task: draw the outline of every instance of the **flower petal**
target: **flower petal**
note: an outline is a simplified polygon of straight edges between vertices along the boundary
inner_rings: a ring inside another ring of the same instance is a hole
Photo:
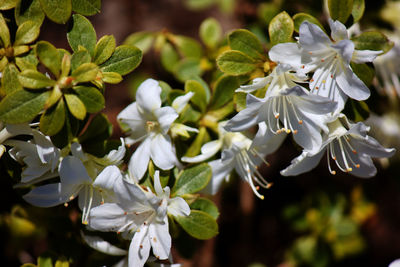
[[[326,46],[331,44],[332,43],[328,36],[322,31],[320,27],[307,21],[305,21],[300,25],[299,32],[299,43],[301,44],[302,48],[306,49],[307,51],[314,50],[318,50],[326,48]]]
[[[171,125],[178,117],[179,116],[177,112],[171,107],[167,106],[168,107],[163,107],[155,110],[154,113],[157,118],[158,123],[159,123],[163,134],[167,134],[168,131]]]
[[[280,172],[282,176],[293,176],[301,174],[309,171],[316,167],[320,161],[325,151],[326,150],[322,150],[322,151],[313,156],[309,156],[307,152],[304,152],[300,155],[291,161],[291,165],[290,165],[285,169]]]
[[[193,97],[194,93],[192,92],[188,92],[187,94],[180,96],[176,97],[172,103],[172,107],[174,108],[177,113],[181,113],[192,97]]]
[[[191,210],[189,206],[185,200],[183,198],[179,197],[176,197],[169,200],[167,210],[170,215],[175,216],[187,216],[190,214]]]
[[[218,192],[224,180],[228,179],[228,178],[234,167],[234,162],[233,160],[227,163],[222,163],[222,161],[220,160],[215,160],[208,163],[212,170],[212,177],[210,181],[206,187],[200,191],[201,193],[214,195]]]
[[[301,55],[302,57],[302,53],[300,45],[296,43],[281,43],[276,45],[271,48],[268,54],[270,59],[275,62],[278,63],[282,63],[291,65],[294,68],[299,68],[303,65]]]
[[[356,100],[366,100],[370,95],[370,91],[368,87],[354,74],[352,70],[351,70],[349,66],[348,68],[344,69],[342,73],[339,75],[337,75],[336,80],[341,90],[348,96]]]
[[[127,144],[132,144],[137,142],[143,138],[147,133],[146,128],[146,120],[139,112],[137,107],[137,103],[136,102],[129,105],[123,110],[118,114],[117,119],[122,125],[123,130],[128,130],[128,132],[130,136],[126,139]],[[126,128],[123,124],[126,124],[128,129],[123,129]]]
[[[138,181],[142,178],[145,173],[147,169],[150,158],[150,149],[152,141],[151,142],[151,137],[147,137],[136,149],[131,158],[128,165],[128,171],[135,180]]]
[[[331,30],[331,36],[333,40],[337,42],[341,40],[345,40],[350,38],[348,38],[348,33],[345,25],[344,25],[339,21],[333,21],[333,20],[329,18],[329,23]]]
[[[122,180],[122,175],[120,169],[117,167],[112,165],[107,167],[98,175],[93,184],[93,186],[97,186],[102,188],[106,190],[113,190],[115,182],[119,180]]]
[[[354,52],[351,60],[356,63],[359,64],[367,62],[371,62],[379,55],[383,53],[383,51],[379,50],[380,51],[366,50],[354,50]]]
[[[92,236],[86,235],[82,232],[81,231],[81,235],[84,241],[92,248],[103,253],[110,255],[116,256],[120,256],[127,255],[127,251],[117,247],[97,236]]]
[[[171,237],[169,233],[168,224],[168,218],[166,215],[163,223],[154,223],[150,224],[149,229],[149,237],[150,241],[153,251],[153,253],[156,258],[163,259],[168,259],[170,253],[171,247]]]
[[[161,134],[157,134],[152,138],[151,143],[150,154],[151,152],[151,157],[155,165],[163,170],[167,170],[173,168],[175,165],[177,161],[175,154],[173,150],[172,144],[169,136],[165,136]]]
[[[129,256],[128,263],[129,261],[129,266],[142,267],[143,267],[147,260],[149,256],[150,250],[150,242],[148,234],[148,226],[144,226],[140,228],[140,231],[136,232],[130,244],[129,251]]]
[[[162,90],[157,80],[151,79],[147,79],[141,84],[137,90],[136,95],[136,102],[138,111],[143,115],[147,115],[150,114],[156,109],[161,107],[161,100],[160,95]]]
[[[122,227],[129,223],[129,217],[124,214],[125,210],[119,205],[115,203],[105,203],[105,204],[95,207],[90,210],[90,215],[89,226],[95,230],[104,231],[118,231]]]
[[[35,206],[42,207],[51,207],[56,206],[60,204],[68,202],[72,196],[76,196],[79,192],[81,186],[68,185],[64,185],[60,183],[52,183],[54,184],[49,184],[37,187],[31,190],[30,192],[23,196],[24,200],[31,204]]]
[[[185,162],[192,163],[196,163],[204,161],[215,155],[221,148],[222,147],[222,143],[221,140],[214,140],[205,144],[201,147],[201,154],[197,156],[191,157],[182,157],[181,160]]]
[[[77,185],[87,183],[91,184],[92,180],[89,176],[82,162],[77,158],[73,156],[66,156],[61,162],[59,168],[60,180],[62,184]]]

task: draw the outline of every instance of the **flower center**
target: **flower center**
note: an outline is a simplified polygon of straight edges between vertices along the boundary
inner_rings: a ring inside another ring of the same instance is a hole
[[[149,132],[154,132],[159,130],[159,123],[155,121],[146,121],[146,130],[149,134]]]

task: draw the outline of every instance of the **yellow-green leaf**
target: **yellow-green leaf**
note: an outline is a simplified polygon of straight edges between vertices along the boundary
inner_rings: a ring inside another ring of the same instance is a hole
[[[19,81],[18,78],[19,71],[18,70],[14,64],[8,64],[5,68],[3,72],[3,75],[1,81],[4,90],[6,94],[7,95],[17,90],[19,90],[23,89],[22,86]]]
[[[144,54],[149,51],[153,43],[155,38],[155,34],[151,32],[144,31],[142,32],[137,32],[130,35],[126,38],[123,44],[128,45],[132,45],[138,47],[143,53]]]
[[[17,5],[18,1],[19,0],[1,0],[0,5],[0,10],[6,10],[14,8]]]
[[[217,59],[217,64],[221,71],[227,74],[235,76],[250,73],[256,69],[256,63],[254,59],[239,51],[231,50],[232,51],[227,51],[221,54]]]
[[[218,234],[218,226],[215,220],[212,216],[205,212],[197,210],[191,210],[190,216],[180,216],[174,217],[180,226],[190,235],[198,239],[204,240],[212,238]]]
[[[112,84],[116,84],[120,83],[123,79],[121,75],[119,73],[113,72],[102,72],[103,78],[102,77],[103,82]]]
[[[39,36],[40,30],[40,25],[35,22],[31,21],[27,21],[23,23],[18,27],[16,34],[14,45],[28,44],[34,41]]]
[[[10,35],[8,27],[6,22],[2,14],[0,12],[0,38],[3,45],[3,47],[9,47],[11,43],[10,42]]]
[[[318,26],[323,30],[325,31],[323,27],[317,19],[311,15],[306,13],[298,13],[293,16],[294,26],[294,28],[296,32],[299,32],[300,25],[305,21],[307,21]]]
[[[69,43],[71,47],[74,52],[79,52],[79,46],[82,46],[87,49],[91,56],[93,57],[97,39],[96,33],[91,23],[88,19],[83,16],[78,14],[73,14],[70,29],[67,34],[67,38]]]
[[[74,94],[64,94],[65,99],[69,110],[74,117],[80,120],[82,120],[85,118],[86,114],[86,110],[85,106],[78,96]]]
[[[81,65],[71,73],[71,76],[74,77],[77,82],[89,82],[96,79],[99,69],[97,65],[93,63],[85,63]]]
[[[54,135],[60,131],[63,127],[65,120],[65,113],[66,115],[64,101],[62,98],[57,104],[51,108],[47,109],[42,115],[40,119],[40,130],[46,135],[50,136]]]
[[[20,73],[18,77],[19,81],[23,87],[33,89],[40,89],[55,85],[56,82],[45,75],[35,70],[28,69]]]
[[[205,45],[211,48],[215,48],[218,44],[222,37],[222,28],[220,24],[216,19],[212,18],[206,18],[208,19],[204,20],[200,26],[199,33],[201,39]]]
[[[206,163],[202,163],[193,167],[188,168],[184,170],[177,180],[175,184],[172,189],[171,194],[173,196],[178,196],[186,194],[192,194],[197,192],[204,188],[208,183],[211,179],[212,173],[210,166]]]
[[[99,90],[94,87],[84,86],[75,86],[77,87],[73,87],[74,91],[78,94],[79,99],[83,102],[86,108],[87,112],[92,113],[98,112],[99,111],[103,109],[105,105],[105,101],[104,97]]]
[[[354,19],[354,23],[358,22],[362,17],[364,13],[365,9],[365,1],[363,0],[353,0],[353,4],[352,15]]]
[[[15,9],[15,19],[17,23],[17,25],[21,25],[23,23],[27,21],[33,21],[35,22],[39,25],[41,25],[45,17],[45,15],[41,8],[40,1],[38,0],[19,0],[17,5]]]
[[[116,72],[122,75],[126,75],[135,69],[140,63],[142,59],[142,54],[141,50],[134,46],[124,45],[120,45],[122,46],[117,47],[111,57],[105,62],[100,66],[103,72]]]
[[[162,46],[160,54],[161,65],[168,71],[171,72],[173,71],[175,66],[179,61],[179,55],[175,48],[174,49],[173,45],[167,42]]]
[[[88,16],[94,15],[98,13],[100,13],[101,5],[101,0],[72,0],[72,10],[83,15]]]
[[[275,45],[279,43],[283,43],[292,41],[292,35],[294,31],[294,23],[292,19],[288,14],[287,12],[283,11],[273,18],[270,23],[268,28],[270,39],[272,45]]]
[[[115,50],[116,46],[116,42],[114,37],[111,35],[104,35],[97,43],[94,52],[94,62],[99,65],[100,64],[104,63],[107,59],[109,59]]]
[[[191,99],[191,102],[196,106],[203,112],[204,112],[207,106],[206,90],[198,81],[192,80],[187,80],[185,83],[185,91],[186,93],[191,92],[195,93],[194,94]]]
[[[215,88],[213,91],[213,94],[210,105],[210,109],[213,110],[217,109],[221,107],[233,99],[234,91],[240,87],[240,85],[237,77],[228,75],[223,75],[216,81]]]
[[[59,77],[61,68],[62,58],[59,52],[51,43],[44,41],[39,41],[36,46],[36,53],[41,63],[47,67],[56,77]]]
[[[247,30],[243,29],[238,29],[240,30],[236,30],[229,34],[228,38],[229,44],[232,50],[236,50],[240,51],[249,56],[255,59],[261,59],[261,60],[265,58],[264,54],[263,56],[264,51],[263,47],[260,41],[255,34],[254,34]]]
[[[388,52],[393,46],[394,45],[385,35],[380,32],[376,31],[366,31],[351,39],[355,43],[355,48],[359,50],[373,50],[378,51],[380,50],[384,53]]]
[[[199,210],[207,213],[212,216],[215,220],[217,220],[219,216],[219,212],[217,206],[210,200],[209,199],[200,197],[201,198],[197,198],[191,205],[190,203],[190,208],[195,210]]]
[[[53,21],[60,24],[65,24],[68,20],[71,15],[72,7],[71,0],[40,0],[41,5],[42,9],[48,18]]]

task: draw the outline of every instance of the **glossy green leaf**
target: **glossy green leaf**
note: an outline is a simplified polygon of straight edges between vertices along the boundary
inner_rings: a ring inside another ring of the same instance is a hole
[[[226,51],[220,55],[217,59],[217,64],[221,71],[227,74],[236,76],[249,73],[255,70],[257,66],[255,60],[243,53],[239,51]]]
[[[201,150],[201,147],[209,137],[206,127],[202,126],[199,129],[199,131],[196,136],[195,139],[187,150],[184,156],[187,157],[193,157],[199,154]]]
[[[351,14],[353,9],[353,0],[327,0],[327,4],[330,16],[333,20],[338,20],[344,24],[345,24],[347,20]]]
[[[215,88],[213,91],[213,95],[211,100],[210,107],[211,110],[217,109],[221,107],[233,99],[233,97],[235,90],[239,88],[240,86],[238,78],[234,76],[227,75],[223,75],[216,81]]]
[[[390,50],[393,46],[393,42],[389,41],[387,37],[383,34],[377,31],[366,31],[357,36],[353,38],[352,39],[355,45],[355,49],[362,50],[373,50],[377,51],[381,50],[384,54],[385,53]]]
[[[206,90],[200,83],[194,80],[187,80],[185,83],[185,93],[192,92],[194,93],[190,101],[195,105],[203,112],[204,112],[207,106],[207,102],[205,90]]]
[[[353,0],[353,5],[352,14],[354,21],[354,23],[358,22],[362,17],[364,13],[365,9],[365,0]]]
[[[201,198],[197,198],[190,206],[191,209],[198,210],[205,212],[212,216],[215,220],[217,220],[219,216],[219,211],[216,205],[210,200],[209,199],[200,197]]]
[[[79,99],[83,102],[86,108],[87,112],[92,113],[98,112],[99,111],[103,109],[105,105],[105,101],[104,97],[99,90],[94,87],[84,86],[75,86],[77,87],[73,87],[74,91],[78,94]]]
[[[229,42],[229,46],[230,46],[232,50],[236,50],[240,51],[249,56],[255,59],[259,59],[262,60],[265,58],[263,54],[264,54],[264,50],[262,45],[256,35],[247,30],[243,29],[238,29],[240,30],[236,30],[229,34],[228,38]]]
[[[112,133],[112,125],[109,121],[106,115],[101,113],[98,113],[92,120],[89,125],[88,127],[83,134],[79,137],[79,141],[80,143],[91,142],[95,142],[102,141],[110,137]]]
[[[34,70],[28,69],[30,70],[24,70],[24,71],[20,73],[18,77],[19,81],[23,87],[33,89],[40,89],[55,85],[56,82],[45,75],[35,70]]]
[[[45,17],[45,15],[40,5],[40,0],[19,0],[17,5],[15,9],[15,19],[17,23],[17,25],[21,25],[23,23],[27,21],[32,21],[36,22],[38,25],[41,25]]]
[[[149,51],[155,39],[155,34],[151,32],[144,31],[142,32],[137,32],[130,35],[125,39],[124,44],[126,45],[130,45],[138,47],[143,53],[144,54]]]
[[[177,48],[180,53],[185,57],[190,58],[195,58],[199,59],[201,58],[203,54],[203,50],[199,42],[194,39],[184,36],[174,36],[173,38],[173,42]]]
[[[34,41],[39,36],[40,30],[40,25],[32,21],[28,21],[23,23],[18,27],[16,34],[14,45],[28,44]]]
[[[80,120],[82,120],[85,118],[86,114],[86,109],[84,103],[80,100],[78,96],[74,94],[64,94],[65,99],[69,110],[74,117]]]
[[[62,98],[56,105],[46,110],[42,115],[40,119],[40,131],[44,133],[45,135],[52,136],[58,133],[63,127],[65,120],[65,113],[66,115],[64,101]]]
[[[3,45],[3,47],[9,47],[11,43],[10,42],[10,33],[6,22],[2,14],[0,13],[0,40]]]
[[[65,24],[68,20],[71,15],[72,7],[71,0],[40,0],[41,5],[42,9],[48,18],[53,21],[60,24]]]
[[[45,104],[44,109],[47,109],[51,107],[59,101],[63,94],[61,90],[57,84],[56,87],[55,85],[51,91],[50,95]]]
[[[102,72],[103,78],[102,77],[103,82],[112,84],[116,84],[120,83],[123,79],[123,78],[119,73],[113,72]]]
[[[15,7],[16,7],[16,6],[18,2],[18,0],[4,0],[0,1],[0,10],[6,10],[11,9]]]
[[[0,62],[0,71],[3,71],[6,66],[7,66],[9,62],[7,58],[8,57],[1,57]]]
[[[19,123],[30,122],[43,108],[46,101],[49,96],[50,92],[33,92],[25,90],[17,90],[10,94],[5,97],[0,103],[0,120],[5,123],[10,123],[14,124]]]
[[[177,79],[183,82],[190,79],[194,79],[194,78],[202,75],[203,71],[201,68],[199,59],[191,58],[187,58],[182,60],[177,64],[176,64],[173,71]]]
[[[142,54],[141,50],[134,46],[124,45],[120,45],[122,46],[117,47],[111,57],[105,62],[100,66],[103,72],[115,72],[120,74],[125,75],[129,73],[135,69],[140,63],[142,59]]]
[[[186,194],[190,194],[198,192],[206,186],[210,180],[212,175],[211,169],[209,165],[204,163],[185,169],[182,173],[178,178],[172,190],[172,196],[178,196]]]
[[[19,72],[15,65],[13,64],[8,64],[4,70],[2,74],[1,83],[6,94],[6,95],[10,94],[15,91],[23,89],[22,85],[19,83],[18,76]]]
[[[215,48],[218,44],[222,38],[222,28],[220,24],[216,19],[212,18],[206,18],[208,19],[204,20],[200,26],[199,33],[201,39],[205,45],[211,48]]]
[[[294,28],[296,32],[299,32],[300,25],[305,21],[307,21],[318,26],[323,30],[325,31],[323,27],[317,19],[311,15],[306,13],[298,13],[293,16],[294,26]]]
[[[94,63],[98,64],[98,65],[103,63],[108,59],[109,59],[115,50],[116,46],[116,42],[114,36],[110,35],[104,35],[97,43],[94,52],[94,57],[93,59]]]
[[[73,54],[71,58],[71,71],[73,71],[81,65],[86,63],[90,63],[91,61],[91,57],[87,50],[83,50],[73,53]]]
[[[79,51],[79,46],[82,46],[86,48],[91,56],[93,56],[97,40],[96,33],[91,23],[88,19],[83,16],[75,13],[72,17],[70,28],[67,34],[67,38],[70,45],[73,51],[75,52]]]
[[[18,46],[14,46],[13,49],[13,56],[16,57],[17,57],[28,52],[29,52],[30,48],[30,46],[28,45],[20,45]]]
[[[98,13],[100,13],[101,5],[101,0],[72,0],[72,10],[83,15],[88,16],[94,15]]]
[[[218,226],[215,220],[212,216],[205,212],[197,210],[191,210],[190,216],[184,216],[174,217],[180,226],[190,235],[198,239],[204,240],[212,238],[218,234]]]
[[[59,77],[61,68],[62,58],[59,52],[53,45],[48,42],[44,41],[41,41],[37,43],[36,48],[36,53],[41,63],[47,67],[56,77]]]
[[[292,37],[294,30],[294,23],[291,17],[284,11],[283,11],[273,18],[270,23],[268,29],[271,45],[275,45],[279,43],[283,43],[292,41]]]
[[[99,71],[99,69],[97,65],[93,63],[84,63],[74,70],[71,74],[72,78],[73,76],[77,82],[89,82],[95,80]]]
[[[160,58],[162,66],[168,71],[172,73],[176,65],[179,61],[179,55],[175,48],[174,49],[173,45],[167,42],[162,47],[160,53]]]

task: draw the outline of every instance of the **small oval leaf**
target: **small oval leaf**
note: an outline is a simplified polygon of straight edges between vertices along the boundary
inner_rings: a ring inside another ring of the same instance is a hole
[[[221,71],[227,74],[235,76],[250,73],[256,69],[256,62],[250,57],[243,53],[239,51],[234,50],[232,51],[227,51],[220,55],[217,59],[217,64]]]
[[[85,106],[78,96],[74,94],[64,94],[65,99],[69,110],[74,117],[80,120],[82,120],[85,118],[86,114],[86,110]]]
[[[205,212],[212,216],[215,220],[217,220],[219,216],[219,212],[217,206],[210,200],[206,198],[200,197],[196,199],[190,206],[191,209],[198,210]]]
[[[28,44],[34,41],[39,36],[40,30],[40,25],[35,22],[31,21],[27,21],[23,23],[18,27],[16,34],[14,45],[17,45]]]
[[[126,75],[135,69],[140,63],[142,59],[142,54],[141,50],[134,46],[124,45],[120,45],[122,46],[117,47],[111,57],[105,62],[100,66],[103,72],[116,72],[122,75]]]
[[[220,24],[216,19],[212,18],[206,18],[208,19],[204,20],[200,26],[199,33],[201,39],[205,45],[211,48],[215,48],[218,44],[222,37],[222,28]]]
[[[40,0],[41,5],[42,9],[48,18],[53,21],[60,24],[65,24],[68,20],[71,15],[72,8],[71,1],[72,0]]]
[[[240,51],[249,56],[255,59],[259,59],[261,60],[265,59],[264,54],[263,56],[264,50],[262,44],[255,34],[254,34],[247,30],[243,29],[238,29],[240,30],[236,30],[229,34],[228,38],[229,42],[229,46],[230,46],[232,50],[236,50]]]
[[[272,45],[275,45],[279,43],[283,43],[292,41],[292,35],[294,31],[294,23],[291,17],[284,11],[283,11],[273,18],[270,23],[268,28],[270,39]]]
[[[212,216],[202,211],[196,210],[191,210],[190,216],[180,216],[174,217],[180,226],[190,235],[198,239],[203,240],[210,239],[218,234],[218,225],[215,220]]]
[[[328,0],[327,3],[330,16],[333,20],[338,20],[344,24],[345,24],[347,20],[351,14],[353,9],[353,0]]]
[[[106,60],[110,58],[114,51],[116,47],[116,42],[114,37],[110,35],[105,35],[97,42],[94,53],[94,62],[99,65],[100,64],[104,63]]]
[[[104,108],[105,104],[105,100],[103,95],[99,92],[99,90],[94,87],[82,86],[75,86],[77,87],[73,87],[74,91],[78,94],[79,99],[83,102],[86,108],[87,112],[92,113],[98,112],[99,111]]]
[[[72,0],[72,10],[83,15],[88,16],[94,15],[98,13],[100,13],[101,5],[101,0]]]
[[[56,82],[45,75],[35,70],[29,69],[20,73],[18,77],[19,81],[23,87],[33,89],[41,89],[55,85]]]
[[[62,58],[59,52],[53,45],[48,42],[44,41],[41,41],[37,43],[36,48],[36,53],[41,63],[47,67],[56,77],[59,77],[61,68]]]
[[[191,194],[199,191],[207,185],[211,178],[212,174],[210,166],[206,162],[198,165],[184,170],[182,174],[179,177],[172,189],[172,195],[177,196],[185,194]]]
[[[91,56],[93,56],[97,40],[96,33],[91,23],[88,19],[83,16],[75,13],[72,17],[70,28],[67,34],[67,38],[70,45],[73,51],[75,52],[79,51],[79,46],[83,46],[87,49]]]
[[[45,135],[52,136],[58,133],[63,127],[65,120],[65,113],[66,115],[64,101],[62,98],[56,105],[46,110],[42,115],[40,119],[40,131],[44,133]]]

